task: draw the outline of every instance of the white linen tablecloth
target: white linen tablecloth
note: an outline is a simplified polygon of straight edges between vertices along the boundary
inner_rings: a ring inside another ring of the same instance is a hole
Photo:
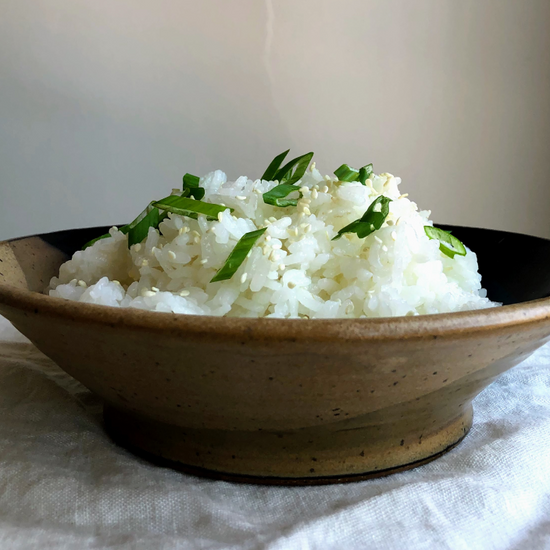
[[[420,468],[384,478],[350,484],[319,487],[293,488],[249,486],[196,478],[153,465],[116,446],[103,432],[100,401],[48,360],[0,316],[0,546],[2,550],[43,548],[82,549],[124,548],[139,549],[465,549],[550,549],[550,346],[546,346],[490,386],[476,399],[474,427],[463,443],[442,458]]]

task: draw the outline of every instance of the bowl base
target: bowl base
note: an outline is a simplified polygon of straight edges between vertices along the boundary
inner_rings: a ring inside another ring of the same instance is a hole
[[[381,477],[418,467],[440,457],[454,448],[466,437],[472,425],[473,411],[471,405],[457,418],[414,444],[405,446],[401,441],[396,447],[380,449],[374,443],[370,449],[368,437],[364,442],[362,451],[358,454],[354,448],[336,448],[328,456],[326,450],[305,449],[303,455],[307,456],[308,464],[290,451],[280,461],[274,460],[273,455],[264,456],[256,454],[262,447],[261,437],[282,439],[280,434],[249,432],[244,436],[257,442],[251,457],[243,456],[242,433],[234,433],[234,439],[226,434],[215,436],[217,446],[207,439],[212,437],[211,430],[195,430],[168,425],[135,415],[127,411],[105,405],[104,412],[105,426],[108,433],[114,441],[139,456],[155,464],[196,476],[239,483],[287,486],[301,486],[346,483]],[[277,471],[263,465],[264,460],[271,465],[276,464]],[[310,462],[312,453],[322,457]],[[389,467],[372,466],[388,464],[393,464]],[[284,475],[283,470],[289,471],[292,475]]]

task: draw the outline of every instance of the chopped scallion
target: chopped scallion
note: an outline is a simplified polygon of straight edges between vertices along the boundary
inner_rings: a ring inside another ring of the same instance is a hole
[[[274,181],[274,177],[290,150],[288,149],[276,157],[275,157],[266,170],[260,179],[267,181]]]
[[[227,207],[216,204],[208,203],[174,195],[171,195],[152,204],[158,209],[196,219],[199,214],[203,214],[210,220],[217,220],[218,214],[226,210],[232,210]]]
[[[363,185],[365,185],[366,180],[372,175],[373,171],[373,167],[372,163],[362,167],[358,170],[346,164],[341,165],[334,173],[338,178],[339,181],[347,182],[358,181]]]
[[[290,161],[276,172],[273,177],[272,181],[279,181],[280,183],[293,184],[300,180],[305,173],[313,157],[314,153],[310,152],[294,159]]]
[[[424,226],[425,234],[431,239],[438,240],[440,243],[440,251],[452,259],[456,255],[466,256],[466,249],[463,243],[449,232],[432,226]]]
[[[392,200],[384,196],[380,196],[372,202],[363,216],[359,219],[342,228],[332,240],[337,240],[345,233],[356,233],[359,238],[364,238],[366,237],[375,231],[380,229],[389,213],[389,204]]]
[[[372,163],[360,168],[359,173],[357,180],[358,181],[363,185],[365,185],[366,180],[372,175],[373,171],[373,167]]]
[[[200,181],[200,177],[187,173],[183,177],[183,191],[182,196],[193,196],[195,199],[200,200],[204,197],[205,193],[205,189],[199,186]]]
[[[299,191],[299,186],[286,184],[281,184],[275,187],[271,190],[263,194],[264,203],[279,207],[297,206],[298,199],[287,199],[286,197],[293,192],[299,192],[301,199],[302,195]]]
[[[224,264],[215,275],[210,282],[216,282],[230,279],[235,273],[244,261],[246,257],[256,242],[263,234],[267,228],[264,228],[244,234],[237,243],[235,247],[230,254]]]
[[[166,214],[161,212],[156,208],[150,204],[138,217],[129,224],[121,229],[122,232],[127,232],[128,236],[128,247],[141,242],[146,238],[151,227],[157,229],[160,223],[166,216]]]
[[[346,164],[342,164],[334,173],[337,177],[339,181],[349,182],[356,181],[359,175],[359,171],[353,168]]]

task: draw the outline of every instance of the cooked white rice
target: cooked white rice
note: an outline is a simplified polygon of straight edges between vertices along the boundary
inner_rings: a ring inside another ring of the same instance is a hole
[[[203,215],[197,220],[172,214],[160,224],[159,230],[150,229],[146,240],[128,250],[126,236],[113,227],[111,236],[76,254],[61,267],[59,277],[51,280],[49,295],[82,302],[184,314],[249,317],[308,318],[373,317],[428,314],[493,307],[482,286],[475,253],[468,249],[466,256],[447,257],[439,249],[439,242],[426,237],[424,226],[432,224],[429,211],[418,211],[417,205],[399,192],[400,179],[389,174],[373,175],[365,184],[338,182],[335,177],[324,176],[312,165],[299,183],[303,196],[296,207],[280,208],[264,204],[261,196],[277,183],[241,177],[230,182],[222,171],[211,172],[202,178],[200,184],[206,191],[204,201],[225,205],[234,209],[233,214],[226,210],[217,221],[207,221]],[[337,241],[330,241],[341,228],[362,216],[372,201],[382,194],[391,198],[390,212],[381,229],[363,239],[354,234],[346,234]],[[268,228],[231,280],[209,283],[243,234],[263,227]]]

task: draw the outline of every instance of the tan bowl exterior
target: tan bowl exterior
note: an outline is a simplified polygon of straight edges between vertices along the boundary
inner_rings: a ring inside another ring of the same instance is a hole
[[[0,243],[0,312],[59,366],[104,399],[106,426],[116,440],[149,456],[156,456],[184,470],[220,478],[263,483],[298,484],[339,482],[381,475],[427,462],[452,447],[464,437],[472,423],[472,399],[504,371],[517,364],[550,338],[550,299],[486,310],[416,317],[349,320],[302,320],[244,319],[178,315],[89,305],[52,298],[39,293],[67,256],[38,237]]]

